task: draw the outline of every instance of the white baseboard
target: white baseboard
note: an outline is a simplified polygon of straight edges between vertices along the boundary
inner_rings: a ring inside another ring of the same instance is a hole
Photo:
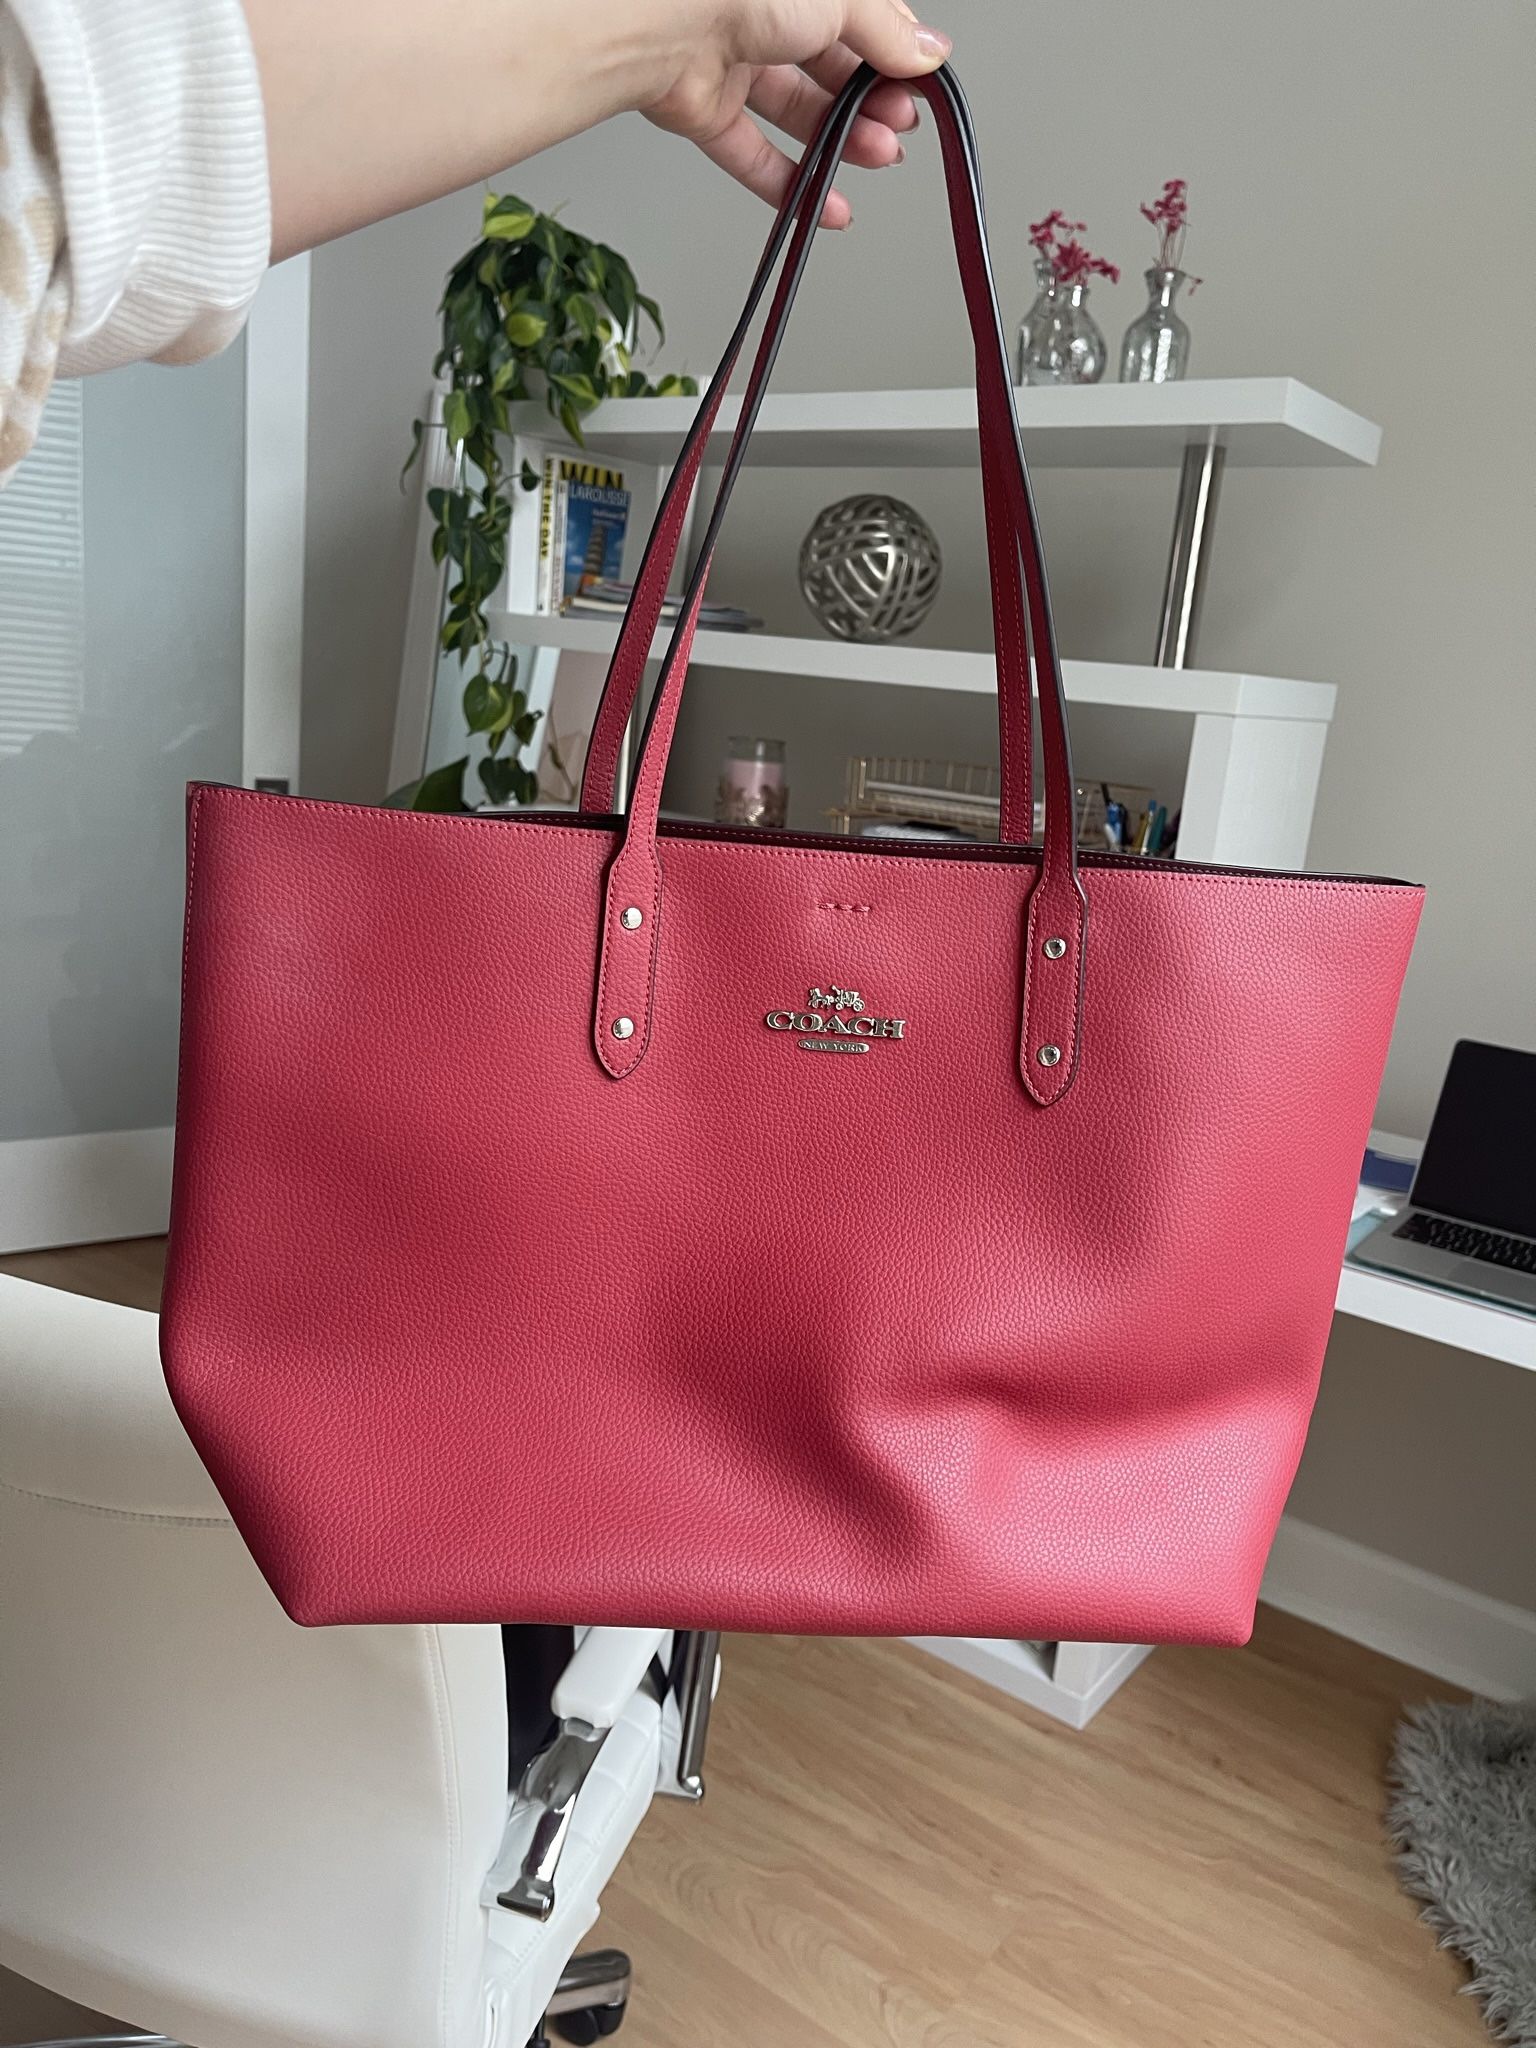
[[[1536,1614],[1494,1599],[1289,1515],[1282,1520],[1260,1594],[1267,1603],[1470,1691],[1501,1700],[1536,1696]],[[1052,1654],[1012,1640],[920,1637],[909,1639],[931,1654],[1080,1730],[1151,1653],[1145,1646],[1076,1646],[1059,1675]],[[1060,1682],[1069,1671],[1081,1684]]]
[[[1260,1596],[1274,1606],[1467,1689],[1500,1700],[1536,1695],[1536,1613],[1495,1600],[1319,1527],[1288,1516],[1282,1519]]]
[[[171,1127],[0,1141],[0,1254],[160,1234],[168,1225],[173,1135]]]

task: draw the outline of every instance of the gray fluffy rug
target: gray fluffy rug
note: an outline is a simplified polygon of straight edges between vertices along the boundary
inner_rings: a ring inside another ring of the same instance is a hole
[[[1492,2032],[1519,2048],[1536,2048],[1536,1701],[1507,1706],[1478,1700],[1467,1705],[1431,1704],[1415,1709],[1397,1731],[1390,1777],[1394,1797],[1388,1817],[1405,1889],[1425,1903],[1424,1917],[1446,1946],[1465,1958],[1473,1970],[1468,1989],[1482,2000]]]

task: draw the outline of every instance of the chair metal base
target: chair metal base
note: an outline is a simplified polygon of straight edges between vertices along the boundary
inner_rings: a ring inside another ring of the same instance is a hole
[[[42,2042],[24,2044],[24,2048],[186,2048],[186,2044],[179,2043],[166,2036],[135,2031],[125,2031],[103,2034],[69,2037]]]
[[[573,1957],[563,1973],[545,2016],[545,2023],[552,2021],[556,2032],[564,2039],[584,2048],[617,2032],[625,2016],[632,1978],[630,1960],[623,1951],[603,1948]],[[543,2023],[527,2048],[548,2048],[548,2037]]]
[[[593,2042],[616,2033],[625,2013],[632,1983],[632,1968],[629,1957],[619,1949],[607,1948],[580,1953],[567,1963],[545,2014],[563,2037],[574,2042]],[[168,2036],[125,2031],[26,2044],[24,2048],[187,2048]],[[542,2028],[528,2048],[547,2048],[547,2038]]]

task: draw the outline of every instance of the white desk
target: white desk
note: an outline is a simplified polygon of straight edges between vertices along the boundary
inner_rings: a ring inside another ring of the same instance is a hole
[[[1004,1639],[919,1637],[913,1639],[930,1652],[1080,1730],[1151,1652],[1151,1646],[1108,1644],[1036,1644]],[[1336,1296],[1336,1311],[1536,1372],[1536,1318],[1392,1276],[1344,1264]],[[1373,1130],[1371,1147],[1390,1156],[1416,1160],[1423,1144]],[[1356,1205],[1357,1225],[1380,1202],[1407,1199],[1362,1187]]]
[[[1536,1316],[1503,1310],[1493,1305],[1345,1263],[1336,1297],[1336,1311],[1376,1323],[1536,1372]],[[1382,1153],[1417,1160],[1423,1143],[1372,1131],[1371,1144]],[[1369,1191],[1362,1188],[1356,1214],[1363,1215]],[[1387,1197],[1374,1190],[1374,1201],[1407,1198]]]

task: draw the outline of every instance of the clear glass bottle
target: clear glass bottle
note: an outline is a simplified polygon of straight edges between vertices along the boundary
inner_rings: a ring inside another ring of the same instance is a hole
[[[1057,321],[1054,272],[1050,264],[1037,258],[1034,267],[1038,295],[1020,320],[1016,345],[1016,376],[1020,385],[1037,381],[1031,374],[1031,365],[1044,358],[1048,349],[1050,331]]]
[[[733,736],[729,741],[718,784],[715,811],[715,822],[780,830],[786,823],[788,796],[785,743],[779,738]]]
[[[1188,275],[1174,267],[1155,267],[1144,273],[1149,295],[1148,307],[1127,327],[1121,350],[1119,381],[1157,383],[1178,380],[1186,376],[1191,342],[1190,329],[1173,304]]]
[[[1106,339],[1087,305],[1087,283],[1059,283],[1047,263],[1036,264],[1040,293],[1020,324],[1017,353],[1019,381],[1033,385],[1092,384],[1103,378],[1108,356]]]

